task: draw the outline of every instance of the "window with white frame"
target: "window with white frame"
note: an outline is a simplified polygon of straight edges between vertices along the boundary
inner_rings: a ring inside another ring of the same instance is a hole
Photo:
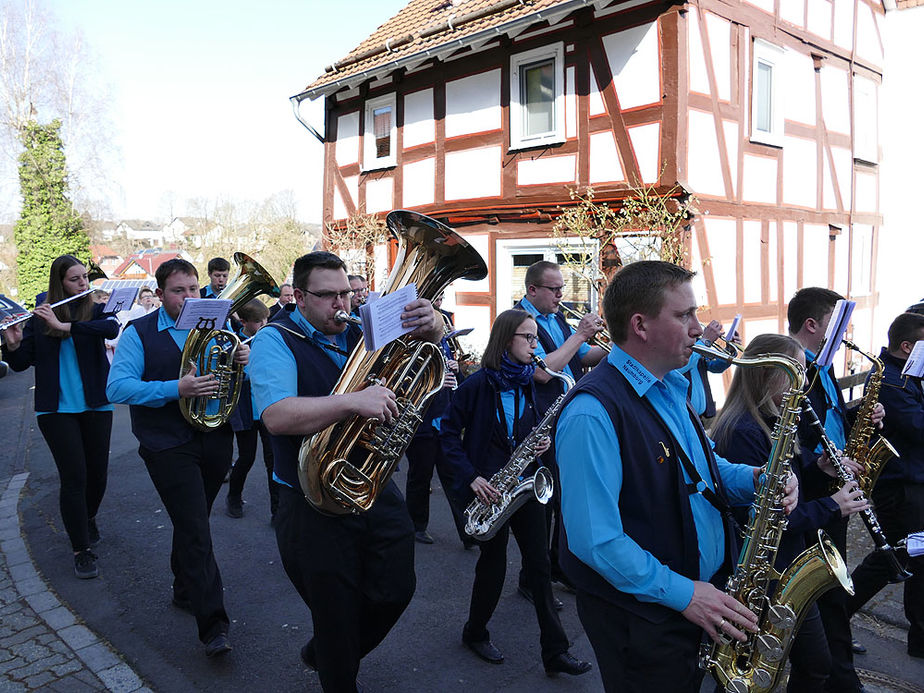
[[[756,38],[754,44],[752,68],[751,141],[778,146],[783,146],[783,115],[784,49]]]
[[[878,117],[877,84],[871,80],[854,74],[853,84],[854,88],[854,158],[869,163],[878,163]]]
[[[363,157],[362,170],[367,171],[395,166],[396,132],[395,113],[396,95],[392,93],[366,101],[365,108]]]
[[[564,51],[563,42],[511,56],[510,79],[510,149],[519,149],[564,141]]]

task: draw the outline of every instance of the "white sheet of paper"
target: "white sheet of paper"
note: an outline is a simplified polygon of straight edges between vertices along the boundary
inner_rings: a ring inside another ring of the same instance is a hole
[[[405,306],[417,298],[416,284],[411,283],[394,292],[383,295],[360,306],[360,316],[363,322],[363,335],[365,346],[368,351],[374,351],[381,348],[398,337],[411,332],[415,328],[403,328],[400,317],[404,310]]]
[[[735,334],[738,330],[740,326],[741,320],[741,314],[736,314],[731,325],[725,333],[725,337],[727,341],[733,341]]]
[[[366,303],[369,303],[374,301],[381,297],[381,292],[376,291],[372,291],[367,294]]]
[[[473,332],[474,328],[468,327],[470,328],[463,328],[454,330],[447,334],[445,338],[450,339],[457,337],[467,335]]]
[[[220,299],[186,298],[176,323],[177,329],[224,329],[233,302],[229,299]]]
[[[834,356],[841,344],[856,303],[852,301],[841,299],[836,303],[826,331],[823,345],[816,358],[816,365],[821,368],[831,365]]]
[[[911,557],[916,557],[924,555],[924,532],[917,532],[908,536],[906,550]]]
[[[133,304],[139,291],[139,287],[122,287],[114,289],[111,293],[110,297],[104,309],[104,313],[117,313],[123,310],[128,310]]]
[[[902,375],[908,375],[914,377],[920,377],[924,376],[924,340],[916,342],[908,359],[902,371]]]

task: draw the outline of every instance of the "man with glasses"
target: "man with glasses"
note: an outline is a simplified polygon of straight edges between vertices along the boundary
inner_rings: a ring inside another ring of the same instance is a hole
[[[361,333],[356,326],[335,320],[336,312],[348,310],[353,293],[342,260],[332,253],[321,251],[304,255],[295,261],[293,281],[296,310],[283,312],[253,339],[253,361],[249,370],[257,411],[271,436],[274,459],[274,478],[280,485],[275,531],[284,569],[312,613],[314,636],[301,650],[302,662],[318,672],[324,691],[355,691],[360,660],[382,641],[408,605],[415,588],[413,524],[394,480],[389,481],[368,513],[333,515],[320,513],[304,497],[298,481],[298,454],[303,438],[353,415],[387,422],[399,414],[395,393],[377,384],[352,393],[330,394]],[[442,334],[442,321],[437,319],[429,301],[420,298],[404,307],[403,326],[416,328],[411,337],[438,341]]]
[[[534,353],[544,360],[549,369],[566,373],[576,381],[583,375],[585,368],[593,367],[607,355],[601,347],[591,347],[586,343],[605,327],[598,314],[585,314],[576,329],[571,327],[560,308],[564,289],[563,275],[558,265],[548,261],[539,261],[529,266],[525,278],[525,295],[515,307],[525,310],[537,321],[538,345]],[[548,507],[548,519],[550,527],[550,556],[553,580],[571,587],[558,565],[560,501],[556,493]],[[561,380],[550,376],[538,367],[533,375],[536,382],[536,405],[541,416],[564,390]],[[553,451],[549,451],[542,460],[553,473],[557,482],[558,473]],[[521,569],[518,592],[532,602],[532,596],[525,582],[525,571]],[[556,608],[562,608],[561,602],[556,597]],[[556,519],[552,528],[552,516]]]
[[[366,279],[360,275],[348,275],[350,286],[353,291],[350,303],[350,308],[349,312],[355,317],[359,317],[359,306],[365,303],[368,296],[368,285]]]

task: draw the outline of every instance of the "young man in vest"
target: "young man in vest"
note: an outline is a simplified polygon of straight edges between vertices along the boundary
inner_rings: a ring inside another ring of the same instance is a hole
[[[232,457],[233,434],[229,424],[208,432],[197,431],[181,415],[178,398],[213,395],[219,385],[213,374],[198,375],[192,367],[179,379],[181,355],[189,330],[177,330],[175,323],[185,299],[199,297],[198,277],[194,265],[182,259],[171,259],[156,270],[157,294],[162,302],[161,308],[133,321],[122,334],[109,376],[106,393],[111,402],[130,404],[132,430],[139,442],[139,453],[170,517],[174,530],[170,564],[174,575],[173,604],[196,617],[199,637],[210,657],[228,652],[232,648],[227,636],[229,620],[224,608],[222,581],[213,551],[208,517]],[[250,348],[243,344],[236,353],[235,362],[247,364]]]
[[[564,278],[558,265],[548,261],[538,261],[527,268],[525,279],[525,295],[515,307],[523,309],[536,319],[539,341],[534,354],[544,360],[549,369],[565,373],[577,381],[583,374],[585,369],[595,365],[607,355],[601,347],[590,347],[586,342],[603,329],[603,320],[596,314],[585,314],[576,330],[570,326],[560,308],[564,287]],[[558,549],[560,538],[560,494],[555,494],[547,508],[552,579],[570,588],[570,583],[559,567]],[[537,368],[534,375],[536,386],[536,406],[541,415],[565,389],[562,381]],[[526,583],[525,569],[520,568],[518,592],[532,602],[532,596]],[[554,452],[550,450],[543,458],[544,463],[557,478],[557,468]],[[563,608],[563,603],[556,596],[553,601],[557,610]]]
[[[224,258],[220,257],[216,257],[209,260],[207,267],[207,271],[210,283],[200,289],[200,298],[216,298],[226,286],[228,282],[230,269],[230,263]]]
[[[894,320],[888,331],[888,345],[880,354],[884,372],[878,399],[890,413],[884,422],[882,433],[900,454],[885,465],[871,494],[876,513],[888,541],[893,545],[910,534],[924,529],[924,392],[921,378],[901,375],[915,343],[924,339],[924,315],[904,312]],[[909,559],[907,567],[914,575],[903,584],[904,611],[910,625],[907,639],[907,651],[910,656],[924,658],[924,555]],[[855,594],[848,598],[848,612],[851,616],[892,580],[892,569],[880,552],[872,551],[853,572]]]
[[[369,511],[358,514],[330,515],[316,510],[304,497],[298,478],[298,454],[303,438],[351,416],[389,421],[399,413],[394,392],[383,386],[372,385],[355,392],[330,394],[361,333],[354,325],[336,321],[336,312],[349,309],[352,292],[343,262],[333,253],[318,251],[303,256],[295,261],[293,281],[296,309],[269,323],[253,341],[254,360],[249,370],[257,409],[272,437],[276,481],[280,484],[275,530],[284,569],[312,613],[314,635],[301,651],[302,661],[318,672],[324,691],[354,692],[360,660],[382,641],[407,606],[414,591],[414,531],[405,503],[393,479],[389,480]],[[443,331],[428,300],[419,299],[406,306],[402,318],[404,325],[416,327],[412,336],[438,341]]]
[[[605,363],[586,374],[569,395],[556,426],[555,442],[560,468],[565,539],[561,565],[576,587],[578,614],[595,651],[606,691],[698,691],[702,676],[696,661],[703,631],[716,642],[722,636],[745,640],[744,630],[756,631],[756,615],[715,586],[730,559],[730,528],[724,526],[722,507],[752,503],[759,468],[730,463],[714,455],[697,416],[687,405],[687,380],[675,371],[689,360],[693,345],[702,333],[689,271],[667,262],[641,261],[626,266],[617,273],[604,296],[604,312],[614,345]],[[789,477],[783,506],[789,511],[795,506],[798,489],[794,477]]]
[[[856,414],[848,411],[832,367],[818,368],[815,363],[836,304],[843,296],[834,291],[820,287],[807,287],[798,290],[789,303],[787,313],[790,334],[805,348],[807,398],[825,430],[826,435],[838,450],[843,450]],[[861,685],[854,668],[851,630],[847,606],[847,592],[836,589],[823,594],[817,601],[831,656],[831,669],[826,686],[827,691],[848,692],[861,690]],[[803,496],[807,501],[830,495],[835,471],[822,455],[817,465],[811,465],[803,469]],[[847,527],[849,518],[839,517],[824,528],[843,557],[847,560]],[[801,418],[799,435],[800,445],[821,455],[823,450],[820,435],[807,424],[805,416]],[[882,405],[877,405],[873,417],[878,425],[885,413]],[[814,541],[814,536],[806,536],[807,542]],[[844,463],[850,466],[855,463],[844,459]]]

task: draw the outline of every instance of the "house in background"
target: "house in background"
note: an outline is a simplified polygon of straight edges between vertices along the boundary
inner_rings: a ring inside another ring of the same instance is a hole
[[[155,272],[160,265],[168,260],[179,258],[192,262],[191,257],[184,251],[169,250],[165,251],[159,248],[138,251],[124,260],[114,273],[109,275],[109,280],[103,283],[101,288],[108,290],[124,286],[131,286],[156,288]]]
[[[91,245],[90,250],[91,256],[94,261],[106,274],[107,276],[112,277],[123,263],[123,257],[107,245]]]
[[[153,222],[145,220],[121,220],[115,230],[115,235],[121,236],[134,243],[142,243],[151,247],[162,247],[165,245],[164,238],[164,230],[162,226]]]
[[[339,225],[356,212],[383,213],[402,206],[442,219],[459,230],[488,260],[490,275],[481,282],[458,282],[447,296],[460,326],[472,326],[483,345],[493,317],[521,295],[524,269],[537,259],[560,259],[561,250],[550,234],[557,214],[572,202],[568,191],[593,186],[597,200],[618,207],[633,187],[652,186],[661,195],[678,188],[698,200],[689,252],[704,320],[713,317],[728,323],[737,312],[743,314],[745,339],[762,332],[784,332],[786,300],[801,286],[829,286],[857,301],[853,337],[869,344],[877,299],[875,261],[880,228],[879,191],[878,92],[882,77],[882,3],[869,0],[697,0],[687,3],[595,0],[414,0],[291,100],[325,99],[323,221]],[[593,288],[572,281],[570,300],[594,303]]]

